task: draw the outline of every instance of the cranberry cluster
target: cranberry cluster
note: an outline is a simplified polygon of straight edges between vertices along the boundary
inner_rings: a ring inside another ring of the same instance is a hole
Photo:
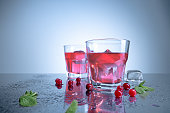
[[[62,85],[62,80],[58,78],[55,80],[57,88],[60,89],[61,89],[63,84]],[[73,80],[69,80],[68,83],[68,88],[71,92],[73,89]],[[81,78],[77,77],[79,78],[76,78],[76,84],[78,87],[81,83]]]
[[[73,80],[69,80],[68,83],[68,90],[72,91],[73,89]],[[78,87],[81,83],[81,78],[77,77],[79,78],[76,78],[76,84]]]
[[[115,97],[118,98],[122,97],[124,89],[125,91],[126,89],[126,93],[129,89],[129,92],[128,92],[130,96],[131,97],[135,97],[136,93],[136,90],[132,89],[130,89],[130,84],[126,83],[124,83],[123,86],[119,85],[121,86],[117,86],[117,88],[114,94],[115,94]]]
[[[122,97],[124,91],[124,95],[127,96],[129,93],[130,97],[135,97],[136,93],[136,90],[134,89],[130,89],[130,84],[126,83],[124,83],[123,86],[119,85],[114,93],[116,98],[118,98]],[[93,85],[89,83],[87,84],[86,85],[86,90],[87,88],[86,95],[89,96],[90,95],[93,89]],[[58,78],[55,80],[57,88],[60,89],[61,89],[63,84],[62,85],[62,80]],[[73,89],[73,80],[69,80],[68,83],[68,88],[71,92]],[[76,78],[76,84],[78,87],[81,83],[81,78],[77,77],[79,78]]]

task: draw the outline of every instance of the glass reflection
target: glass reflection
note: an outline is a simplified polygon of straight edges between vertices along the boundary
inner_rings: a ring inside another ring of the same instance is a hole
[[[76,80],[73,80],[73,85],[68,85],[69,78],[66,82],[65,97],[64,105],[65,109],[67,109],[73,100],[77,100],[78,102],[78,106],[79,106],[77,110],[77,112],[81,112],[82,113],[83,110],[83,113],[87,112],[87,102],[86,89],[87,79],[81,79],[81,83],[77,83]]]
[[[95,91],[87,91],[86,89],[86,85],[88,82],[88,80],[86,79],[82,79],[80,84],[77,85],[76,81],[74,79],[73,84],[73,86],[69,86],[68,83],[68,79],[66,82],[65,99],[65,109],[67,109],[73,100],[77,100],[78,102],[78,107],[77,112],[86,113],[120,113],[125,113],[125,107],[123,103],[123,97],[121,98],[115,98],[114,93],[99,92]]]
[[[125,109],[122,98],[115,98],[114,93],[105,93],[97,92],[93,91],[89,97],[88,95],[88,113],[118,113],[116,112],[121,113],[125,113]]]

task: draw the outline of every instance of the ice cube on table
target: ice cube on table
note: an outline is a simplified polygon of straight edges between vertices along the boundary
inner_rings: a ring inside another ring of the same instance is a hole
[[[127,73],[127,81],[142,81],[143,80],[143,76],[141,71],[137,70],[128,70]]]

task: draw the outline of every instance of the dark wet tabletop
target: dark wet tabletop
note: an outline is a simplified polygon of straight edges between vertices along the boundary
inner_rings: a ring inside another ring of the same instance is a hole
[[[132,98],[127,95],[126,97],[126,92],[124,92],[124,96],[122,98],[118,99],[115,98],[114,93],[92,92],[86,92],[85,85],[88,81],[86,79],[82,79],[82,83],[78,85],[75,81],[73,87],[68,87],[67,82],[67,78],[65,74],[0,74],[0,113],[64,113],[69,106],[72,100],[76,99],[79,105],[78,108],[77,113],[88,113],[86,112],[93,113],[170,113],[170,104],[169,106],[170,98],[170,74],[143,74],[144,78],[147,82],[143,85],[149,86],[155,88],[155,91],[149,92],[148,91],[148,95],[141,95],[137,94],[136,97]],[[34,92],[38,92],[37,105],[30,107],[23,107],[19,105],[19,97],[23,95],[26,90],[30,90]],[[61,89],[58,89],[55,85],[55,78],[59,78],[63,80],[63,85]]]

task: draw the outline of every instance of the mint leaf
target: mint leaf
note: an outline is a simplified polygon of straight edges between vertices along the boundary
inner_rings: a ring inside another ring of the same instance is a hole
[[[145,80],[139,84],[139,87],[143,86],[143,85],[145,82]]]
[[[21,106],[28,107],[29,107],[33,106],[37,104],[37,102],[36,98],[29,96],[21,96],[19,100]]]
[[[143,93],[139,95],[144,98],[150,93],[147,92]]]
[[[145,80],[139,84],[139,88],[140,87],[144,88],[145,91],[154,91],[154,88],[143,86],[143,85],[145,82]]]
[[[140,87],[144,88],[145,91],[154,91],[154,88],[143,86]]]
[[[21,106],[28,107],[33,106],[37,104],[37,96],[38,94],[34,92],[30,91],[31,92],[27,91],[26,91],[24,95],[19,98],[19,103]]]
[[[73,100],[71,104],[65,113],[75,113],[77,109],[78,105],[78,102],[75,100]]]
[[[142,94],[143,94],[143,96],[149,95],[144,91],[154,91],[154,88],[143,86],[143,85],[145,82],[145,80],[138,85],[140,86],[136,86],[135,89],[137,93]]]
[[[144,88],[137,86],[135,86],[135,89],[137,93],[141,94],[145,93],[145,92]]]
[[[26,91],[25,94],[25,96],[29,96],[34,97],[36,98],[38,94],[35,92],[29,91],[31,92]]]

